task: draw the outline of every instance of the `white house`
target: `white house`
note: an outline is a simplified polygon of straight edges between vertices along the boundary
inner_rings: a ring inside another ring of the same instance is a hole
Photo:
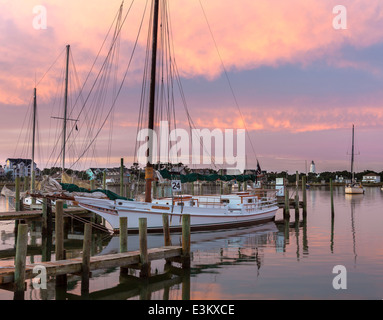
[[[380,176],[378,174],[372,173],[368,173],[367,175],[363,176],[362,182],[373,183],[380,183],[381,181]]]
[[[12,158],[8,158],[4,167],[4,170],[5,174],[10,171],[12,171],[14,179],[17,176],[24,177],[28,176],[30,177],[31,176],[32,166],[31,168],[32,160],[30,159]],[[33,163],[36,176],[40,175],[40,171],[37,167],[36,163]]]

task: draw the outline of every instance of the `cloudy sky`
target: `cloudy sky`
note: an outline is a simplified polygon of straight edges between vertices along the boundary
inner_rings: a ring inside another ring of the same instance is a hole
[[[263,170],[305,171],[305,165],[315,161],[317,171],[350,170],[351,128],[355,124],[356,171],[370,170],[383,171],[383,153],[383,3],[379,0],[256,0],[227,1],[223,0],[168,0],[175,57],[190,115],[197,128],[220,129],[238,129],[246,127],[248,134],[246,142],[247,166],[254,167],[258,158]],[[51,117],[62,117],[65,46],[70,43],[70,118],[77,119],[78,130],[72,130],[73,142],[69,141],[67,167],[82,155],[75,165],[79,168],[99,166],[117,166],[122,156],[129,165],[133,162],[139,111],[139,98],[142,80],[142,63],[145,58],[147,27],[143,27],[135,49],[135,57],[132,61],[118,97],[112,109],[115,94],[118,90],[130,60],[147,0],[124,1],[121,17],[122,26],[118,42],[118,52],[113,50],[114,66],[110,69],[108,85],[100,81],[92,88],[92,81],[97,79],[106,57],[114,28],[112,24],[121,5],[121,0],[66,1],[0,0],[0,129],[0,163],[11,157],[30,157],[31,119],[33,88],[37,87],[38,115],[38,143],[36,158],[39,167],[60,165],[59,154],[60,120]],[[177,126],[187,123],[183,107],[177,105]],[[147,26],[149,7],[142,22]],[[70,131],[75,122],[69,121]],[[94,143],[88,148],[88,143],[94,139]]]

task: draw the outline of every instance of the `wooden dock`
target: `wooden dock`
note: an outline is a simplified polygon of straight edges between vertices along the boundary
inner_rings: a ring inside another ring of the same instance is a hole
[[[35,267],[44,267],[46,271],[46,275],[49,277],[71,274],[77,274],[82,272],[82,258],[76,258],[74,259],[60,260],[52,262],[41,262],[33,264],[29,264],[25,266],[25,279],[31,279],[37,276],[33,271]],[[90,257],[90,271],[115,267],[128,267],[136,268],[140,262],[140,251],[132,251],[122,253],[96,256]],[[181,256],[182,252],[182,247],[176,246],[168,246],[164,247],[148,249],[148,260],[151,261],[155,260],[176,258]],[[0,285],[14,283],[15,266],[0,267]]]
[[[25,211],[18,211],[0,212],[0,221],[3,220],[15,220],[36,219],[41,219],[43,216],[43,210],[29,210]],[[70,207],[64,209],[64,213],[79,215],[85,215],[89,214],[89,211],[80,207]],[[55,207],[52,207],[52,212],[55,213]]]
[[[55,261],[43,261],[38,263],[26,264],[29,226],[25,223],[19,223],[17,229],[17,238],[14,265],[0,267],[0,289],[7,289],[15,292],[14,300],[23,300],[27,279],[41,278],[40,271],[43,270],[44,283],[50,278],[55,277],[56,287],[66,287],[68,274],[81,274],[81,294],[89,295],[89,279],[93,270],[120,267],[123,274],[129,269],[139,269],[139,278],[151,278],[151,260],[165,260],[168,265],[174,262],[180,263],[182,269],[190,269],[190,215],[182,215],[182,246],[172,246],[169,237],[169,218],[167,214],[163,214],[164,228],[164,246],[148,249],[147,240],[147,218],[139,218],[139,250],[127,252],[127,232],[120,233],[120,253],[95,256],[91,256],[92,230],[92,223],[84,223],[84,236],[82,254],[81,258],[66,259],[66,251],[64,247],[64,225],[63,221],[64,215],[63,201],[57,199],[55,217]],[[120,230],[127,230],[127,218],[120,218]],[[25,212],[17,212],[11,214],[25,214]]]

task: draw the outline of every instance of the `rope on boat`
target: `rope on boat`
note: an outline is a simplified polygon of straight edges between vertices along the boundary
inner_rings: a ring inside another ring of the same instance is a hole
[[[105,227],[101,227],[97,224],[93,222],[87,220],[83,218],[76,216],[75,215],[71,213],[66,212],[65,211],[64,216],[69,216],[80,222],[84,223],[91,223],[92,227],[98,230],[111,234],[113,233],[112,230],[109,229]]]

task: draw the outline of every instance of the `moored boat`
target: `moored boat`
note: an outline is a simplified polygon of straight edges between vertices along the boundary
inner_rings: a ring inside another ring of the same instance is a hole
[[[181,231],[182,214],[189,214],[191,221],[191,230],[202,230],[221,229],[239,227],[274,220],[276,212],[278,208],[275,197],[259,197],[255,195],[247,194],[240,194],[236,195],[208,196],[192,196],[186,195],[169,198],[156,199],[150,203],[137,201],[119,200],[92,199],[85,197],[74,197],[79,206],[96,213],[103,217],[111,226],[115,232],[119,230],[119,217],[128,217],[128,230],[133,231],[138,231],[138,224],[139,218],[147,218],[147,226],[148,232],[162,232],[163,228],[163,223],[162,214],[167,213],[169,217],[171,231]]]
[[[351,183],[346,186],[345,189],[345,194],[362,194],[364,193],[364,189],[361,183],[357,183],[355,179],[354,170],[354,124],[352,127],[352,145],[351,164],[351,174],[352,176]]]

